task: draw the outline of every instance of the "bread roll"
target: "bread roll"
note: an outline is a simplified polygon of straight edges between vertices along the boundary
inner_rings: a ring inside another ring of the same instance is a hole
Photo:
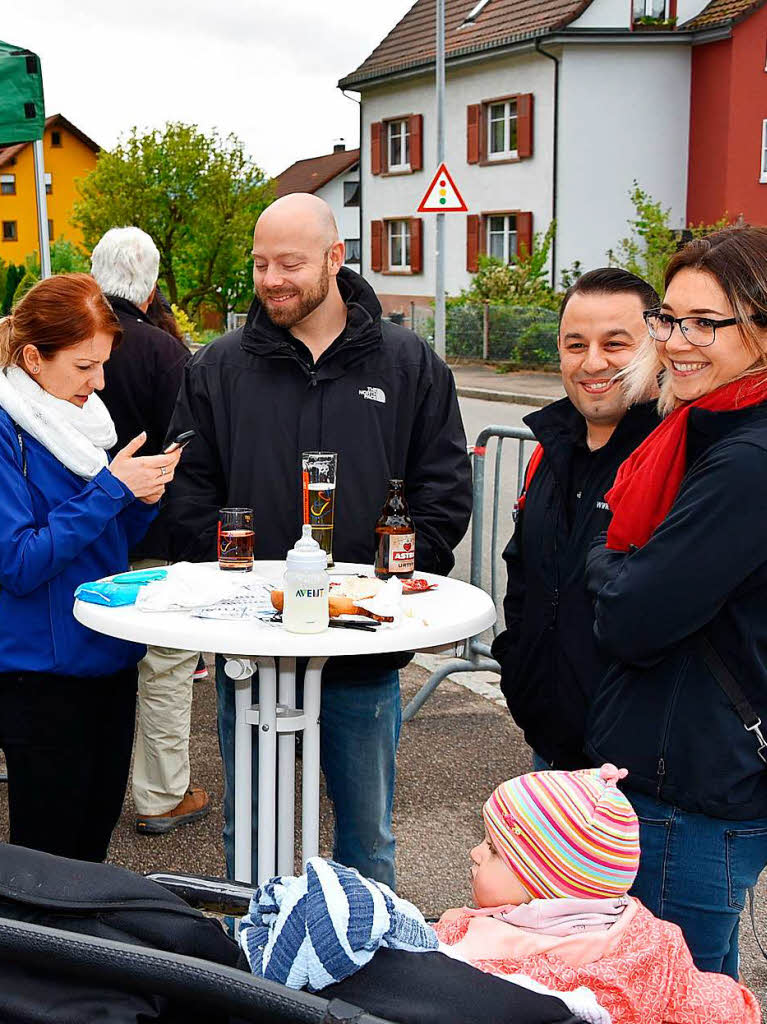
[[[390,617],[380,616],[366,610],[356,605],[350,598],[331,595],[329,599],[329,617],[337,617],[343,615],[358,615],[373,619],[380,622],[390,622],[394,620]],[[284,592],[280,590],[272,590],[270,594],[271,602],[276,611],[282,612],[284,605]]]
[[[330,617],[337,617],[341,615],[366,614],[359,609],[350,598],[342,597],[331,595],[329,598],[329,611]],[[273,607],[279,612],[283,612],[284,602],[284,592],[280,590],[272,590],[270,596]]]

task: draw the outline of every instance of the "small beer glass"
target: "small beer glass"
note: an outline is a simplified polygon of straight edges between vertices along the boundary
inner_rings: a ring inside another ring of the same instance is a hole
[[[218,560],[220,569],[231,571],[252,571],[254,559],[254,513],[252,508],[224,508],[219,511],[218,532]]]
[[[303,510],[303,523],[311,525],[313,538],[327,555],[329,568],[334,564],[332,551],[337,460],[337,452],[302,452]]]

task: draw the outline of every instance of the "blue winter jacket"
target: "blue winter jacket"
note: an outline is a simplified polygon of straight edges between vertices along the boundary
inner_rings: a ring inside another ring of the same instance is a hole
[[[73,617],[73,594],[78,585],[128,568],[128,551],[143,537],[158,508],[141,502],[105,468],[89,483],[68,469],[24,430],[19,433],[7,413],[0,408],[0,672],[46,672],[64,676],[92,677],[111,674],[138,663],[145,653],[145,647],[96,633],[80,625]]]

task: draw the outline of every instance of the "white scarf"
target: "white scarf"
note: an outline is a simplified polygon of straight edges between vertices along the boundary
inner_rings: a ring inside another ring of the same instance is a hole
[[[39,386],[34,379],[19,367],[11,366],[0,371],[0,405],[14,422],[38,441],[71,471],[87,480],[93,479],[108,463],[107,451],[116,444],[117,438],[114,425],[106,407],[96,393],[91,394],[82,408],[52,395]]]

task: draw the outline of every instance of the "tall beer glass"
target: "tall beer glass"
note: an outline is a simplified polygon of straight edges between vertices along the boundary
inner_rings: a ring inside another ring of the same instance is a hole
[[[303,510],[303,522],[310,525],[312,529],[312,536],[327,554],[329,567],[334,564],[332,552],[337,461],[337,452],[302,452]]]

